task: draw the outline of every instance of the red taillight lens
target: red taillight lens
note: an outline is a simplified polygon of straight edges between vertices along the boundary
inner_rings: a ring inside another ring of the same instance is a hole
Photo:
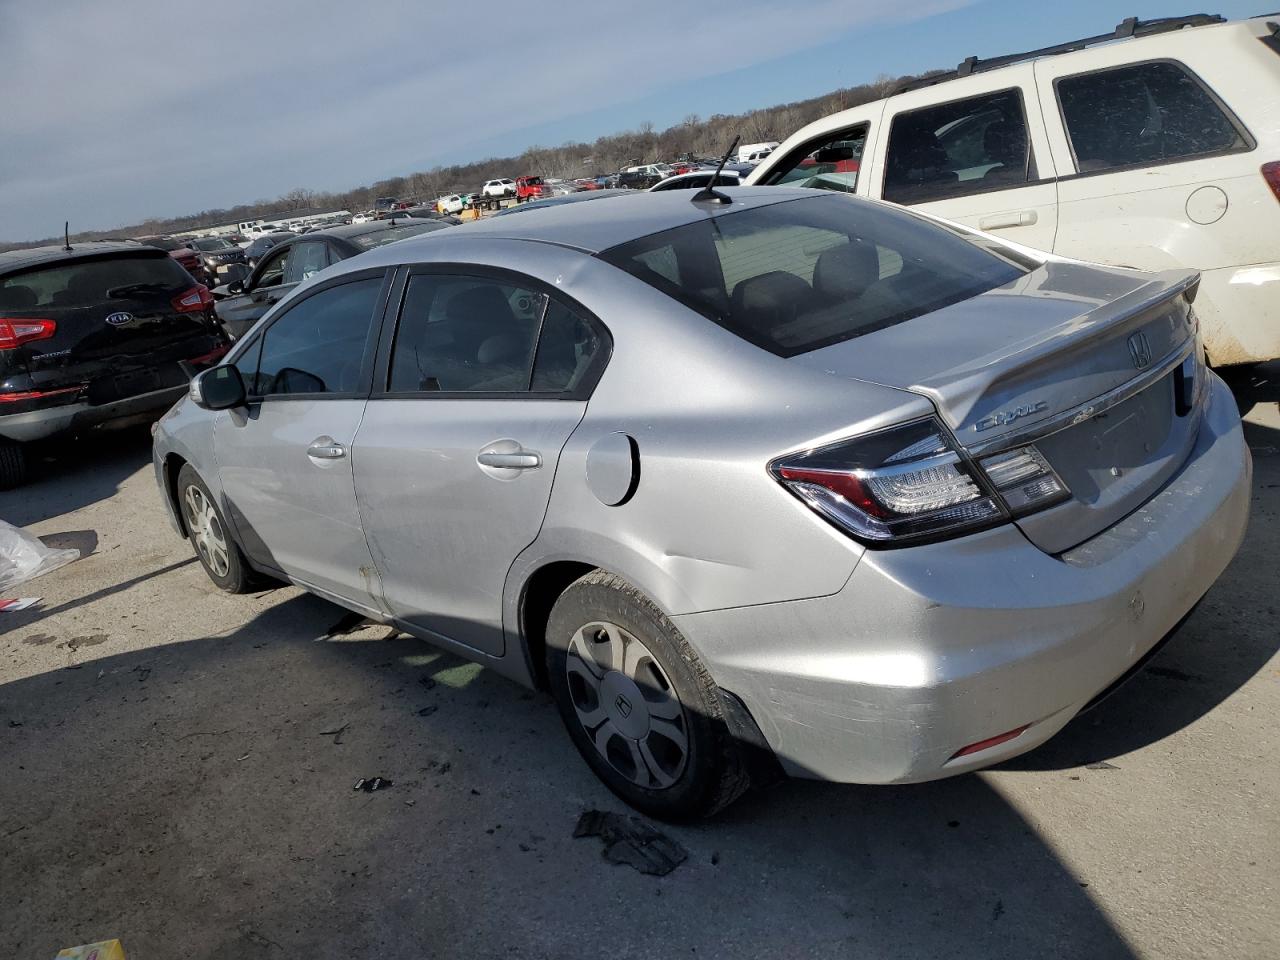
[[[56,334],[56,321],[49,319],[21,318],[0,318],[0,350],[14,349],[28,342],[50,339]]]
[[[213,305],[213,298],[207,287],[201,283],[197,285],[170,301],[174,310],[185,313],[203,312]]]
[[[952,755],[951,760],[970,755],[1012,740],[1019,736],[1031,725],[1027,724],[1005,733],[965,746]]]
[[[887,546],[957,535],[1007,520],[1008,513],[953,445],[942,425],[932,417],[911,423],[784,457],[770,464],[770,473],[790,492],[825,519],[867,545]]]
[[[1277,200],[1280,200],[1280,161],[1276,161],[1263,164],[1261,168],[1261,172],[1264,179],[1270,187]]]

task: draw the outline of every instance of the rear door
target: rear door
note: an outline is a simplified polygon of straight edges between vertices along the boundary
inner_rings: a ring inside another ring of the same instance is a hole
[[[887,133],[877,145],[872,195],[967,224],[1041,250],[1052,250],[1057,226],[1057,189],[1055,167],[1040,115],[1033,68],[1027,64],[901,94],[887,102],[883,123]]]
[[[361,528],[354,495],[351,449],[365,407],[371,376],[377,323],[386,295],[383,271],[376,271],[315,288],[275,317],[238,356],[236,362],[251,394],[247,409],[218,413],[214,428],[214,445],[227,511],[247,552],[258,562],[279,571],[318,592],[362,610],[381,610],[375,572]]]
[[[474,273],[459,267],[457,272],[414,272],[408,279],[397,329],[384,334],[386,375],[374,392],[356,438],[355,479],[361,517],[391,613],[406,622],[493,655],[504,652],[501,600],[506,575],[514,559],[539,534],[560,452],[586,410],[586,397],[608,352],[606,334],[583,310],[551,293],[543,284],[515,273]]]
[[[225,340],[210,314],[209,302],[187,272],[163,251],[141,246],[138,250],[60,262],[0,278],[0,310],[7,319],[40,319],[52,324],[45,335],[22,344],[9,359],[12,374],[30,376],[22,390],[81,389],[90,403],[99,404],[181,386],[187,381],[180,361],[215,359]]]

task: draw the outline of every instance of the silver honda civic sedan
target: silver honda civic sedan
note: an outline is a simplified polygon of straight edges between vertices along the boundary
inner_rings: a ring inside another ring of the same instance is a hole
[[[860,783],[917,782],[971,771],[1034,748],[1144,661],[1193,608],[1234,556],[1247,526],[1251,465],[1232,395],[1202,361],[1193,273],[1148,274],[1051,258],[888,205],[808,190],[748,188],[624,196],[530,211],[393,244],[323,270],[266,315],[158,424],[155,471],[170,516],[219,588],[240,593],[262,576],[285,580],[553,695],[573,743],[598,776],[625,801],[659,818],[710,815],[769,773]]]

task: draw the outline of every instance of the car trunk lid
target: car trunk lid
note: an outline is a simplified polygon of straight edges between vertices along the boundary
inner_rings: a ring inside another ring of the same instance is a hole
[[[200,309],[198,297],[183,310],[176,301],[197,291],[196,282],[164,252],[143,247],[139,250],[55,263],[0,280],[0,312],[7,317],[40,317],[56,323],[53,336],[21,345],[15,361],[22,363],[28,376],[23,388],[30,391],[51,391],[78,385],[84,388],[83,397],[94,405],[184,384],[181,361],[208,361],[226,344],[210,309]]]
[[[1199,409],[1182,402],[1183,379],[1196,365],[1182,369],[1183,360],[1197,351],[1194,314],[1189,310],[1198,278],[1194,273],[1174,272],[1152,276],[1054,260],[1003,286],[932,313],[794,358],[798,361],[830,373],[906,389],[929,397],[969,455],[978,458],[1033,442],[1070,489],[1070,499],[1057,506],[1016,520],[1028,537],[1048,553],[1065,551],[1108,527],[1154,494],[1185,459],[1199,426]]]

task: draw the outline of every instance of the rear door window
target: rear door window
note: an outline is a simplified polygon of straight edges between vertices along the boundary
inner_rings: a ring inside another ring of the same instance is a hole
[[[904,204],[920,203],[1029,183],[1038,179],[1028,135],[1021,91],[1011,89],[896,114],[890,128],[882,198]]]
[[[331,263],[327,244],[313,241],[295,244],[288,255],[288,264],[285,274],[284,283],[296,283],[304,281],[322,270]]]
[[[1029,266],[997,253],[959,233],[894,208],[840,195],[791,201],[720,215],[656,234],[601,252],[600,258],[628,272],[741,337],[779,356],[789,357],[891,326],[980,294],[1024,275]]]
[[[394,394],[441,393],[520,395],[530,393],[572,393],[584,382],[602,351],[602,339],[590,323],[565,304],[532,287],[487,277],[429,274],[411,276],[391,354],[388,392]]]
[[[1154,61],[1057,79],[1056,86],[1064,122],[1079,173],[1148,165],[1253,148],[1245,131],[1200,81],[1185,67],[1172,61]]]
[[[190,288],[194,281],[174,259],[163,255],[125,256],[60,264],[0,279],[0,310],[70,309],[97,306],[116,300],[131,300],[139,296],[174,295]]]
[[[262,333],[255,373],[240,367],[252,395],[264,397],[303,394],[350,394],[360,389],[363,365],[383,278],[375,277],[328,288],[303,299],[284,312]],[[255,352],[251,349],[237,361],[237,366]]]

